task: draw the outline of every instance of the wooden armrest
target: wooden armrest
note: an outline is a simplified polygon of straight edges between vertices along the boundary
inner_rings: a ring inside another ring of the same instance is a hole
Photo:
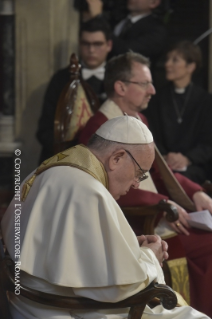
[[[137,217],[142,217],[143,233],[144,234],[154,234],[155,220],[157,215],[160,213],[165,211],[167,213],[166,216],[167,221],[172,222],[178,220],[178,213],[176,207],[168,203],[164,200],[161,200],[158,204],[150,206],[122,207],[121,208],[126,218]]]
[[[164,200],[161,200],[158,204],[159,208],[164,211],[166,212],[166,216],[165,217],[168,222],[173,222],[177,220],[178,220],[179,216],[177,209],[175,206],[169,203]]]
[[[158,204],[149,206],[143,206],[127,207],[123,207],[121,208],[124,213],[126,217],[129,216],[147,216],[152,215],[150,216],[155,216],[159,213],[157,212],[165,211],[167,212],[166,217],[167,220],[171,222],[173,222],[177,220],[178,218],[178,214],[177,210],[175,206],[169,203],[164,200],[161,200]]]
[[[158,205],[154,205],[150,206],[146,206],[130,207],[121,207],[122,210],[126,218],[129,220],[133,218],[136,218],[136,220],[140,221],[140,225],[141,229],[140,228],[141,233],[146,234],[144,235],[150,234],[154,234],[155,221],[157,214],[162,211],[159,209]]]
[[[159,298],[160,301],[165,309],[173,309],[177,304],[177,298],[173,290],[168,286],[159,284],[153,281],[149,286],[140,292],[126,299],[116,303],[106,302],[99,302],[91,299],[85,298],[79,298],[63,296],[56,295],[42,292],[20,285],[20,295],[35,302],[49,306],[55,305],[54,307],[70,309],[70,310],[77,309],[113,309],[131,307],[128,318],[133,319],[140,319],[142,315],[143,311],[145,307],[149,302],[155,298]],[[14,278],[14,263],[10,257],[6,256],[0,263],[0,281],[1,285],[0,290],[4,288],[5,292],[8,291],[14,292],[15,287]]]

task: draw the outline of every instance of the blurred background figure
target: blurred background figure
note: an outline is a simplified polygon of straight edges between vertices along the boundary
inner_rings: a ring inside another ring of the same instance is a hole
[[[148,108],[145,112],[149,122],[151,131],[153,132],[155,142],[171,169],[177,171],[196,182],[202,183],[208,178],[207,171],[207,167],[212,159],[212,127],[211,123],[212,115],[212,96],[203,89],[192,82],[193,73],[201,67],[201,52],[198,46],[189,41],[182,41],[172,46],[167,55],[165,66],[166,78],[169,82],[164,88],[158,91],[151,101]]]
[[[130,50],[142,54],[150,59],[154,67],[154,64],[163,51],[166,43],[166,30],[161,18],[156,14],[153,13],[156,8],[161,4],[161,0],[128,0],[126,4],[126,10],[125,17],[114,27],[113,34],[113,48],[109,57],[124,53]],[[100,0],[86,0],[88,5],[88,11],[84,18],[87,19],[96,16],[103,16],[103,2]]]
[[[153,62],[159,57],[163,50],[165,45],[166,39],[166,31],[164,26],[162,22],[158,16],[153,14],[153,10],[158,7],[161,1],[159,0],[128,0],[127,7],[129,11],[128,16],[124,19],[115,27],[113,40],[114,44],[112,53],[115,55],[127,52],[130,49],[136,52],[144,55],[149,58]]]
[[[103,84],[106,60],[108,54],[112,48],[111,33],[108,23],[103,19],[97,17],[81,24],[79,44],[79,51],[82,67],[82,77],[91,87],[98,97],[101,103],[107,98],[104,92],[104,86]],[[38,125],[37,138],[42,146],[42,150],[39,162],[40,163],[54,154],[53,146],[54,134],[54,121],[55,113],[58,101],[63,89],[70,79],[69,67],[67,67],[54,74],[47,88],[43,103],[42,112]]]

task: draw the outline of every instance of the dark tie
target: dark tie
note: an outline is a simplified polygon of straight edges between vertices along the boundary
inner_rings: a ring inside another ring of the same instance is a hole
[[[129,18],[127,18],[125,22],[119,35],[120,38],[124,39],[127,32],[132,26],[132,24],[133,24]]]

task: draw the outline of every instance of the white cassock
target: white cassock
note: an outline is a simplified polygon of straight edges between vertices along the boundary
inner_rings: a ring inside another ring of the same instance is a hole
[[[88,297],[98,301],[116,302],[131,296],[148,286],[152,280],[156,279],[160,283],[164,283],[163,273],[157,259],[151,249],[139,247],[137,239],[116,202],[102,183],[89,174],[77,168],[65,166],[51,168],[37,176],[25,200],[22,204],[20,240],[21,244],[21,279],[22,283],[39,290],[60,295]],[[127,318],[128,309],[105,311],[69,311],[37,304],[20,297],[12,295],[11,300],[11,312],[14,319],[47,319],[52,318],[57,319],[84,318],[88,319]],[[166,319],[173,318],[209,318],[188,306],[184,306],[171,310],[167,310],[160,306],[150,309],[147,305],[142,319],[150,318]],[[14,209],[15,201],[13,200],[4,216],[2,223],[3,238],[10,255],[14,260]]]

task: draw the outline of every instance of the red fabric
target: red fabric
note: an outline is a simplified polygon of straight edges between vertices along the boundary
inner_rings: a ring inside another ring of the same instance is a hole
[[[132,206],[137,206],[156,205],[160,200],[165,199],[169,199],[165,196],[160,194],[158,194],[148,191],[141,190],[139,189],[135,189],[131,188],[129,192],[125,195],[120,197],[121,198],[117,201],[118,203],[121,207]]]
[[[168,246],[169,260],[171,260],[181,258],[186,256],[185,250],[182,243],[179,238],[179,236],[175,236],[168,239],[166,239],[167,244],[168,242]]]
[[[197,229],[190,229],[190,236],[180,235],[178,236],[182,243],[185,250],[186,255],[188,264],[190,284],[190,288],[191,306],[206,314],[210,317],[212,317],[212,256],[211,252],[212,242],[212,236],[211,232],[208,232]]]
[[[83,129],[80,133],[78,137],[78,140],[80,144],[82,144],[87,145],[89,140],[91,137],[97,130],[100,126],[108,120],[106,116],[102,113],[98,111],[95,115],[90,118]]]

